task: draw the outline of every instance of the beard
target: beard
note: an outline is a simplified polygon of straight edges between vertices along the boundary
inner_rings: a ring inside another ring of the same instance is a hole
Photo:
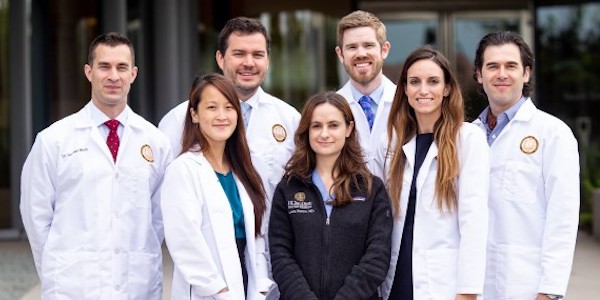
[[[372,67],[371,71],[365,73],[359,72],[353,69],[355,64],[360,63],[360,60],[354,60],[353,62],[344,64],[344,67],[347,73],[352,80],[362,85],[366,85],[373,81],[381,72],[383,65],[383,61],[373,59],[371,68]]]

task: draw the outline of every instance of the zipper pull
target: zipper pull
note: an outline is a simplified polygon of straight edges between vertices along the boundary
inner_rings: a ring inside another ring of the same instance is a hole
[[[330,223],[330,219],[328,216],[326,220],[326,225],[329,225]]]

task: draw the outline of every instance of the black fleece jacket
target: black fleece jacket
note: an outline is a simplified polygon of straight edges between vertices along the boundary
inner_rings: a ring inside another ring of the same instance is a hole
[[[354,201],[344,206],[334,207],[328,219],[321,194],[311,180],[292,177],[289,181],[285,178],[278,184],[273,199],[269,225],[269,242],[273,276],[279,287],[282,300],[294,299],[305,300],[313,299],[328,300],[377,299],[377,288],[385,279],[389,268],[391,249],[392,216],[389,197],[380,178],[374,176],[371,194],[365,199],[365,192],[355,187],[352,193]]]

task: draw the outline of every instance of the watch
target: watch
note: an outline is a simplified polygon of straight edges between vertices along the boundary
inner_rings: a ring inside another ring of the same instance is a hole
[[[564,298],[560,295],[546,294],[543,295],[545,295],[547,299],[555,300],[559,300]]]

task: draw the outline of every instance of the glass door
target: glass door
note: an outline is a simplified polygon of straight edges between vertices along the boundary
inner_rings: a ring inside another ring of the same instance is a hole
[[[375,12],[386,26],[387,37],[391,44],[391,51],[385,62],[383,70],[385,75],[393,81],[396,82],[400,74],[403,62],[409,53],[420,46],[428,44],[439,50],[447,56],[455,69],[466,100],[467,116],[468,120],[474,119],[486,105],[486,99],[477,91],[478,85],[473,78],[473,62],[476,48],[479,41],[487,33],[500,30],[507,30],[520,33],[529,45],[533,46],[533,31],[530,24],[532,14],[527,10],[502,10],[460,11],[442,10],[432,7],[430,11],[422,11],[395,13],[391,12]]]

